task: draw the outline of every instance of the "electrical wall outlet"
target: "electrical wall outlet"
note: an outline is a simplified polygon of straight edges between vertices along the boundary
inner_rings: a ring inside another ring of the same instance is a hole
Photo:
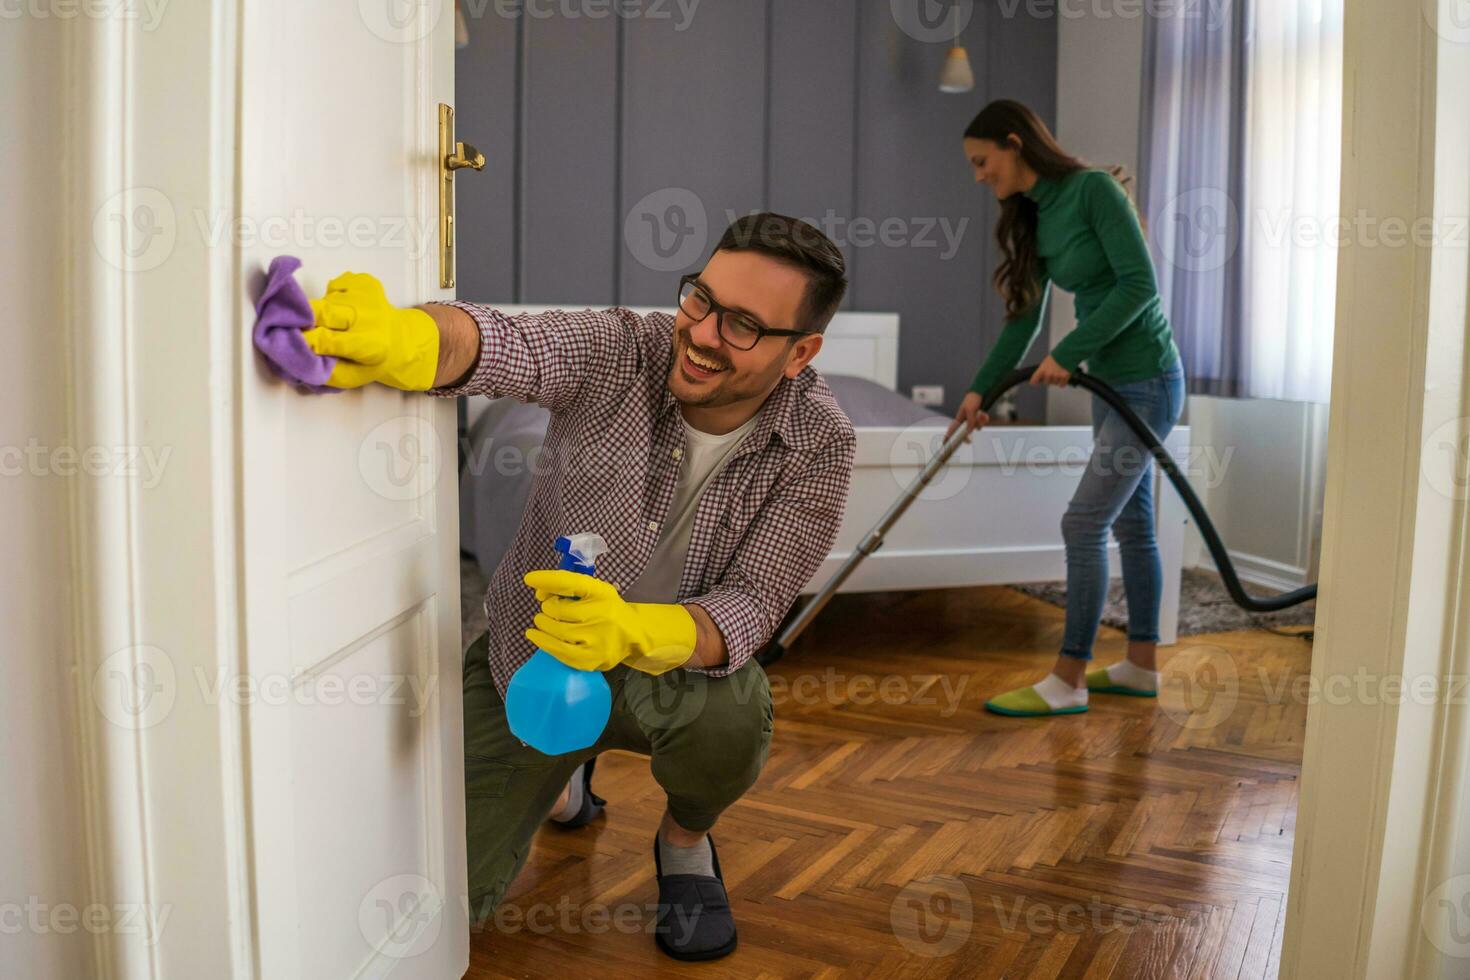
[[[919,404],[929,406],[938,406],[944,404],[944,387],[940,385],[917,385],[912,388],[912,400]]]

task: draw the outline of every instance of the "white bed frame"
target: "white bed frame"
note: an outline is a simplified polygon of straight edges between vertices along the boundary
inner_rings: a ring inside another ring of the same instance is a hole
[[[839,312],[824,334],[823,348],[813,363],[821,372],[857,376],[870,379],[894,391],[897,386],[897,344],[899,319],[896,313]],[[578,310],[590,308],[585,304],[487,304],[508,315],[545,312],[550,309]],[[467,424],[472,424],[488,403],[486,399],[467,399]],[[674,308],[630,306],[626,308],[642,316],[656,312],[674,315]]]
[[[1064,580],[1065,558],[1059,522],[1093,447],[1090,426],[991,425],[976,435],[972,444],[961,448],[946,468],[887,535],[883,548],[862,562],[840,592],[909,590]],[[804,592],[818,592],[942,443],[943,421],[904,428],[859,426],[855,465],[844,521],[832,551]],[[896,313],[838,312],[826,331],[823,348],[813,364],[824,373],[859,376],[896,391],[899,318]],[[1159,629],[1161,645],[1175,644],[1187,510],[1167,479],[1154,467],[1157,536],[1164,576]],[[1189,427],[1180,425],[1163,443],[1183,469],[1189,446]],[[508,314],[586,308],[586,304],[495,305]],[[1109,541],[1110,576],[1122,574],[1116,541]],[[467,408],[472,423],[486,401],[472,398]],[[636,313],[673,312],[669,307],[630,307]]]

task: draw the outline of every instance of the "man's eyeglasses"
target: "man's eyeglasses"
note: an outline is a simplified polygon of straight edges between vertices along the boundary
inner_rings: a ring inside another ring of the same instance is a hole
[[[700,284],[695,275],[686,275],[680,279],[679,309],[696,322],[701,321],[713,311],[716,316],[717,330],[724,342],[737,349],[750,350],[765,336],[800,336],[813,332],[809,331],[769,328],[747,314],[730,309],[715,302],[705,287]]]

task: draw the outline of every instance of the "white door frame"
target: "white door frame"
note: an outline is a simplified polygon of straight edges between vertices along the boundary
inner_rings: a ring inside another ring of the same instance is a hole
[[[144,4],[111,5],[106,16],[74,16],[68,26],[68,145],[54,147],[69,269],[56,351],[67,360],[71,443],[76,446],[131,447],[166,455],[168,479],[142,492],[136,480],[77,479],[70,484],[76,697],[85,813],[88,897],[123,909],[124,925],[163,920],[162,931],[118,927],[94,933],[94,977],[258,977],[265,973],[251,847],[269,845],[252,839],[246,710],[231,696],[201,699],[192,677],[246,677],[240,536],[242,532],[241,385],[257,370],[248,348],[240,246],[210,247],[196,218],[239,215],[241,6],[238,0],[193,0],[165,5],[156,19],[137,16]],[[125,249],[115,221],[143,206],[160,221],[145,248]],[[163,699],[142,689],[164,669],[175,673]],[[416,18],[451,10],[447,0],[416,6]],[[141,713],[108,709],[119,697],[136,697]],[[120,673],[135,688],[121,695],[107,685]],[[167,714],[168,726],[151,727],[153,705]],[[446,917],[448,930],[463,922],[462,909]]]
[[[1393,246],[1383,225],[1353,227],[1340,252],[1321,576],[1312,671],[1313,689],[1322,693],[1309,706],[1281,977],[1348,978],[1464,976],[1469,950],[1432,933],[1470,897],[1470,879],[1441,886],[1467,866],[1463,793],[1470,746],[1463,692],[1444,682],[1470,672],[1465,593],[1470,577],[1465,495],[1467,254],[1465,220],[1470,211],[1470,28],[1451,17],[1455,0],[1346,0],[1344,29],[1344,138],[1340,213],[1345,217],[1435,216],[1441,233],[1424,243],[1405,233]],[[1403,679],[1406,696],[1395,695],[1388,679]],[[1413,694],[1415,682],[1430,685],[1428,698]]]
[[[127,903],[168,921],[159,935],[111,930],[95,936],[97,977],[255,976],[246,827],[243,711],[228,698],[211,707],[184,696],[168,707],[170,738],[150,737],[147,709],[138,725],[107,709],[106,677],[114,666],[133,679],[159,664],[152,649],[166,649],[174,671],[239,669],[235,549],[237,331],[241,329],[235,306],[241,277],[234,249],[204,249],[199,238],[162,225],[148,247],[129,255],[109,222],[145,203],[166,222],[185,213],[233,213],[236,182],[236,4],[219,1],[171,5],[152,26],[121,17],[77,17],[71,26],[66,104],[72,145],[56,148],[65,182],[71,272],[65,310],[74,445],[127,446],[167,455],[171,478],[142,493],[135,481],[95,480],[75,483],[72,527],[83,779],[86,787],[90,885],[96,902]],[[167,250],[166,269],[153,264]]]

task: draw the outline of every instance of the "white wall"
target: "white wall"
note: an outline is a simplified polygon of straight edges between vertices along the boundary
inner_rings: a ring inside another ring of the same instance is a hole
[[[1327,406],[1306,403],[1190,396],[1180,423],[1189,425],[1199,465],[1190,470],[1191,479],[1243,579],[1271,588],[1288,589],[1315,580],[1326,453]],[[1137,175],[1141,96],[1141,72],[1145,21],[1141,16],[1066,16],[1059,20],[1057,137],[1066,149],[1099,165],[1120,164]],[[1049,391],[1047,421],[1052,424],[1088,424],[1090,395],[1073,388]],[[1071,294],[1053,290],[1049,342],[1056,344],[1075,324]],[[1186,539],[1185,566],[1214,567],[1191,520]]]
[[[1228,550],[1241,578],[1273,589],[1288,590],[1317,579],[1325,473],[1329,405],[1261,399],[1233,399],[1191,396],[1187,403],[1197,463],[1189,475]],[[1214,566],[1191,520],[1185,552],[1185,565]]]
[[[63,22],[54,17],[0,23],[0,92],[5,92],[0,134],[7,164],[0,184],[4,250],[0,254],[0,295],[5,296],[5,378],[0,390],[0,606],[5,641],[0,649],[0,843],[0,977],[73,978],[92,976],[90,936],[68,907],[81,911],[89,904],[85,870],[81,788],[79,774],[70,588],[69,479],[50,472],[50,464],[67,465],[53,450],[68,443],[65,403],[66,356],[62,313],[64,256],[57,209],[64,200],[59,174],[67,153],[60,111],[65,59]]]

